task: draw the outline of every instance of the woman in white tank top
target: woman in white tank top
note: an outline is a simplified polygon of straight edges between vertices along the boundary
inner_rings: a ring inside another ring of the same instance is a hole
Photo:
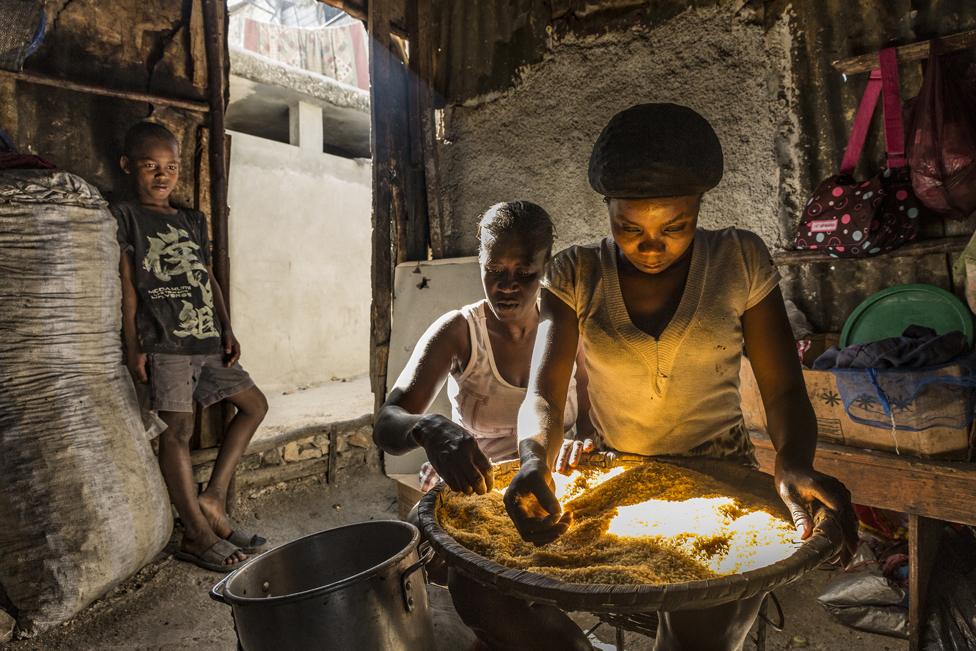
[[[417,447],[424,447],[429,461],[422,475],[425,491],[441,477],[455,491],[483,493],[492,488],[491,462],[518,458],[516,424],[519,410],[526,396],[532,352],[539,320],[538,301],[542,276],[551,254],[553,227],[549,215],[540,207],[529,202],[517,201],[492,205],[479,222],[479,256],[485,299],[441,316],[425,331],[379,412],[374,429],[374,440],[388,454],[402,454]],[[589,431],[585,395],[585,382],[576,383],[575,377],[563,412],[562,428],[567,431],[579,420],[580,430]],[[453,418],[425,413],[446,380]]]

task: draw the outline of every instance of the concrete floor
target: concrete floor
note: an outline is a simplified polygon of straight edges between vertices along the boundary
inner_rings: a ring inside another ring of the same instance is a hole
[[[220,576],[172,559],[167,554],[70,622],[38,638],[4,645],[7,651],[119,649],[174,650],[208,649],[234,651],[236,644],[229,608],[210,600],[207,592]],[[304,480],[243,496],[235,517],[278,544],[315,531],[363,520],[391,518],[396,515],[395,492],[392,481],[374,474],[362,476],[333,488],[315,480]],[[850,630],[833,623],[814,599],[829,578],[829,572],[816,571],[794,584],[778,590],[786,616],[786,630],[781,633],[770,631],[766,648],[772,651],[803,648],[823,650],[866,651],[900,650],[908,647],[906,642]],[[471,637],[454,615],[447,592],[434,588],[431,597],[440,651],[470,649]],[[652,641],[639,635],[627,634],[627,650],[650,650]],[[595,633],[604,641],[613,641],[613,630],[602,624]],[[592,626],[596,621],[591,615],[574,616],[582,626]]]

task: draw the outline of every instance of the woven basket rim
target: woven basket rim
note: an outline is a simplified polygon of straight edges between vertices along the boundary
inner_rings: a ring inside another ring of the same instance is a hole
[[[568,611],[583,610],[591,612],[628,613],[667,610],[698,609],[751,597],[793,581],[830,558],[839,551],[842,539],[840,527],[833,515],[824,509],[817,512],[813,534],[789,557],[771,565],[741,573],[721,577],[666,584],[587,584],[566,582],[537,573],[505,567],[463,546],[439,526],[436,515],[437,507],[444,498],[445,483],[441,482],[423,497],[418,506],[419,519],[424,533],[437,552],[443,555],[449,565],[480,584],[494,588],[504,594],[538,603],[554,605]],[[518,460],[497,464],[496,471],[506,472],[518,467]],[[682,459],[682,466],[694,466],[694,459]],[[664,463],[670,461],[658,458],[653,460]],[[612,461],[602,466],[617,465]]]

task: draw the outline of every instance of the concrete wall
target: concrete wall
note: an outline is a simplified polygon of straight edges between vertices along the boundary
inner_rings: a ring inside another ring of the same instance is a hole
[[[368,370],[370,287],[371,175],[369,162],[341,158],[239,133],[233,133],[229,192],[232,319],[235,333],[243,346],[242,362],[262,389],[281,390],[364,373]]]
[[[442,192],[447,222],[448,256],[471,255],[476,251],[475,226],[479,212],[494,202],[515,198],[534,200],[548,209],[556,221],[557,249],[572,243],[596,240],[609,232],[603,200],[588,186],[586,170],[592,144],[611,115],[638,102],[665,101],[688,105],[711,121],[723,144],[726,160],[725,178],[703,203],[701,224],[706,227],[736,225],[757,231],[772,245],[781,243],[784,234],[779,197],[781,187],[790,187],[793,162],[781,158],[793,155],[790,95],[786,89],[789,59],[788,31],[778,25],[767,29],[738,15],[732,2],[717,7],[689,10],[654,29],[616,32],[594,37],[569,36],[553,44],[542,62],[524,68],[514,87],[498,95],[446,109],[444,139],[440,147]]]

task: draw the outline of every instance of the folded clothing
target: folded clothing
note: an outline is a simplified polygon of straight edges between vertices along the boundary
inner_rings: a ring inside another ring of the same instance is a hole
[[[946,364],[968,351],[969,345],[966,336],[959,330],[940,335],[930,328],[911,324],[900,336],[862,344],[855,344],[841,349],[835,346],[826,351],[814,361],[813,368],[817,370],[827,370],[837,368],[921,368]]]

